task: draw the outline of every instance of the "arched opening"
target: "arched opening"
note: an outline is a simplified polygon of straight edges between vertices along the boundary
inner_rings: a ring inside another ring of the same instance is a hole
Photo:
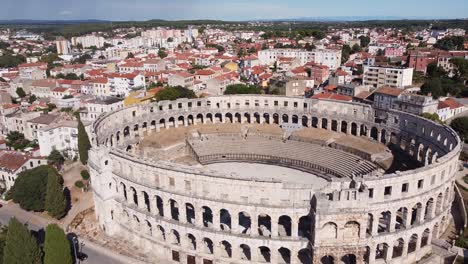
[[[425,229],[422,235],[421,242],[421,247],[427,246],[430,243],[429,238],[431,233],[429,229],[427,229],[429,228]]]
[[[264,121],[266,124],[271,124],[270,115],[268,113],[264,113],[263,115]]]
[[[376,250],[376,259],[383,259],[383,260],[387,259],[388,247],[389,246],[385,243],[380,243],[382,244],[378,244]]]
[[[432,198],[430,198],[426,203],[424,216],[424,220],[427,221],[431,219],[432,219],[432,212],[434,208],[433,209],[434,203],[434,199]]]
[[[143,194],[145,205],[145,206],[148,212],[151,212],[150,202],[149,195],[144,191],[142,192]]]
[[[138,230],[140,230],[140,222],[139,218],[135,215],[133,215],[133,226]]]
[[[203,115],[201,114],[197,114],[196,119],[197,119],[197,123],[203,123],[204,119]]]
[[[262,247],[259,247],[259,262],[268,263],[272,262],[271,261],[271,252],[269,248],[264,246],[260,246]]]
[[[309,126],[308,121],[308,117],[306,116],[302,116],[302,126],[304,127],[308,127]]]
[[[416,251],[417,242],[418,240],[418,236],[417,234],[413,234],[410,239],[409,243],[408,244],[408,254]]]
[[[298,253],[298,258],[301,264],[310,264],[311,262],[311,254],[310,250],[306,248],[307,249],[301,249]]]
[[[235,113],[235,121],[233,122],[242,123],[242,121],[241,114],[239,113]]]
[[[387,131],[384,129],[382,129],[381,132],[381,137],[380,142],[384,144],[388,143],[387,142]]]
[[[232,247],[230,243],[226,241],[222,241],[220,245],[221,247],[221,256],[225,258],[231,258],[232,256]]]
[[[217,123],[221,123],[223,122],[223,118],[221,113],[216,113],[215,116],[215,122]]]
[[[187,234],[187,237],[189,250],[196,251],[197,249],[196,239],[194,235],[190,234]]]
[[[138,194],[134,187],[130,187],[131,193],[132,191],[133,203],[138,206]]]
[[[288,123],[289,121],[289,116],[285,114],[283,114],[282,117],[282,123]]]
[[[163,215],[164,217],[164,208],[163,210],[164,204],[162,198],[160,196],[156,196],[156,204],[158,211],[158,215],[162,217]]]
[[[203,241],[204,247],[203,249],[204,253],[209,254],[213,254],[214,249],[213,248],[213,244],[212,240],[208,238],[204,238]]]
[[[332,120],[331,123],[331,130],[337,132],[338,130],[338,121],[336,120]]]
[[[326,118],[322,118],[322,124],[321,128],[323,129],[327,129],[328,127],[328,120]]]
[[[238,220],[239,226],[238,226],[240,234],[250,234],[251,224],[251,218],[249,214],[245,212],[240,212],[238,215]]]
[[[351,122],[351,134],[355,136],[359,136],[357,133],[357,124],[353,122],[352,124]]]
[[[175,230],[171,230],[170,234],[170,238],[169,242],[172,244],[176,245],[180,245],[180,236],[178,232],[178,231]]]
[[[345,224],[344,229],[345,229],[343,235],[344,238],[353,239],[359,239],[360,233],[360,225],[358,222],[354,221],[350,221]]]
[[[176,126],[176,122],[174,117],[170,117],[168,120],[169,124],[168,127],[175,127]]]
[[[245,112],[244,117],[246,121],[246,122],[250,124],[251,122],[251,117],[250,113],[246,113]]]
[[[422,204],[420,203],[418,203],[414,206],[413,206],[412,210],[411,225],[419,224],[421,221],[422,208]]]
[[[159,240],[165,241],[166,239],[165,229],[162,226],[158,225],[157,228],[156,236],[158,239]]]
[[[124,129],[123,134],[124,138],[129,136],[130,132],[129,133],[130,129],[129,126],[126,126]]]
[[[368,213],[367,223],[366,232],[368,235],[372,235],[372,233],[376,230],[373,230],[373,222],[375,221],[374,216],[370,213]]]
[[[209,112],[206,116],[206,122],[209,123],[213,123],[213,115],[210,113]]]
[[[363,124],[361,124],[360,127],[360,132],[358,136],[366,136],[368,128],[367,130],[367,127]]]
[[[221,209],[220,212],[220,226],[221,230],[226,231],[230,231],[231,229],[231,216],[228,210],[224,209]]]
[[[270,237],[271,235],[271,217],[268,215],[264,214],[260,214],[258,217],[258,231],[259,235],[264,236]]]
[[[187,124],[189,125],[193,125],[194,123],[194,119],[193,115],[188,115],[187,120]]]
[[[313,117],[312,120],[312,127],[317,128],[318,128],[318,118],[317,117]]]
[[[378,129],[376,127],[372,127],[371,130],[371,134],[370,134],[372,139],[376,140],[377,142],[378,140]]]
[[[346,121],[342,121],[341,124],[341,131],[339,132],[346,133],[347,133],[348,127],[348,123]]]
[[[282,247],[278,249],[279,257],[278,263],[284,263],[282,264],[289,263],[287,264],[291,263],[291,251],[289,249]]]
[[[348,255],[344,255],[341,259],[341,262],[345,264],[356,264],[356,256],[353,254],[346,254]]]
[[[260,114],[256,112],[253,116],[254,116],[254,123],[260,124],[261,122],[260,118]]]
[[[205,206],[203,206],[202,209],[203,225],[206,227],[212,227],[213,223],[213,215],[212,211],[209,207]]]
[[[439,237],[438,230],[439,232],[439,227],[438,223],[436,223],[433,228],[432,234],[432,238],[435,239],[437,239]]]
[[[311,221],[309,215],[305,216],[303,216],[299,219],[298,232],[298,236],[301,237],[310,238],[311,232]]]
[[[171,218],[174,220],[179,221],[179,208],[178,204],[175,200],[171,199],[170,198],[169,203],[171,211]]]
[[[194,206],[190,203],[186,203],[185,210],[186,208],[186,219],[187,223],[195,224],[195,210]]]
[[[119,130],[116,134],[116,140],[118,144],[120,141],[120,132]]]
[[[147,220],[145,220],[146,226],[145,232],[146,234],[151,236],[152,234],[152,227],[151,223]]]
[[[298,116],[297,115],[293,115],[292,118],[292,124],[298,124],[299,123],[298,118]]]
[[[127,191],[126,186],[125,184],[121,182],[120,185],[123,192],[124,197],[126,201],[128,200],[127,195]]]
[[[403,254],[404,242],[403,238],[399,238],[399,239],[395,241],[393,245],[393,249],[392,258],[394,258],[401,257]]]
[[[395,230],[399,230],[407,228],[406,227],[406,220],[408,216],[408,211],[406,207],[400,207],[396,213],[396,217]]]
[[[247,261],[251,261],[251,250],[249,246],[244,244],[242,244],[240,245],[241,253],[241,259]]]
[[[280,216],[278,222],[278,235],[281,236],[291,236],[292,222],[291,218],[289,216],[283,215],[284,216]]]
[[[275,113],[274,115],[273,113],[273,123],[275,124],[279,124],[279,115]]]
[[[179,116],[177,122],[177,126],[184,126],[185,124],[185,120],[184,116]]]
[[[234,121],[233,117],[231,113],[227,113],[226,116],[226,121],[230,122],[228,123],[233,123]]]
[[[334,258],[331,256],[330,255],[325,255],[327,256],[323,256],[321,259],[321,264],[334,264]]]
[[[166,124],[165,119],[160,119],[159,122],[159,127],[162,128],[166,126]]]
[[[378,233],[389,232],[390,232],[391,213],[390,211],[385,211],[387,212],[382,212],[380,215],[379,222]]]
[[[337,237],[337,226],[336,224],[332,222],[328,222],[323,226],[322,231],[323,237],[327,239],[336,239]]]

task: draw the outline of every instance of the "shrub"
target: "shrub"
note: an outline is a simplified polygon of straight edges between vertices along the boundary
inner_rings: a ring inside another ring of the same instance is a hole
[[[79,188],[81,188],[79,189],[84,188],[84,183],[80,180],[79,180],[75,182],[75,187]]]
[[[81,173],[80,173],[83,180],[88,180],[90,177],[90,175],[88,171],[86,170],[82,170]]]

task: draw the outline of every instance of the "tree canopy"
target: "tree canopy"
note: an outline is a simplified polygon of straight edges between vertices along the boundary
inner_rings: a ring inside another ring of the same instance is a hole
[[[16,89],[16,94],[21,98],[23,98],[27,95],[23,88],[19,87]]]
[[[47,158],[49,164],[53,165],[56,167],[60,167],[65,162],[65,158],[63,156],[58,150],[54,149],[53,149]]]
[[[234,84],[226,87],[224,94],[261,94],[262,91],[261,90],[258,86],[252,85],[238,84]]]
[[[168,55],[165,50],[161,49],[158,51],[158,56],[162,59],[166,58]]]
[[[453,120],[450,124],[450,125],[459,135],[461,139],[465,141],[466,144],[468,141],[468,117],[461,117]]]
[[[360,43],[361,47],[367,47],[369,45],[370,41],[370,37],[368,36],[360,36],[359,39],[360,39]]]
[[[437,41],[437,42],[434,46],[434,47],[445,50],[464,50],[464,37],[460,36],[449,36],[451,37],[446,37]]]
[[[45,234],[44,253],[44,264],[72,264],[72,258],[70,242],[69,242],[63,229],[56,224],[49,224],[46,228]]]
[[[197,97],[193,91],[181,86],[175,86],[173,87],[167,87],[157,93],[156,93],[155,97],[156,101],[171,100],[175,100],[181,98],[195,98]]]
[[[26,226],[19,222],[16,218],[12,218],[9,223],[8,228],[4,250],[3,263],[8,264],[23,264],[28,263],[35,264],[41,264],[41,252],[36,240],[30,233],[30,232]]]
[[[21,150],[31,145],[31,142],[25,138],[24,134],[20,132],[16,131],[12,131],[6,135],[6,145],[16,150]]]
[[[47,186],[45,200],[45,209],[49,214],[51,216],[58,219],[62,218],[66,214],[67,200],[63,191],[63,186],[62,184],[63,180],[59,174],[53,173],[48,173]]]
[[[78,121],[78,148],[80,160],[83,164],[87,164],[88,158],[88,152],[91,147],[89,137],[81,120],[79,118]]]

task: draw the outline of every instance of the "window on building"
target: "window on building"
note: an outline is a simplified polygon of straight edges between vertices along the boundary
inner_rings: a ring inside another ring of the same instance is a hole
[[[401,189],[402,193],[407,193],[409,188],[409,184],[408,183],[404,183],[403,185],[402,183],[402,191]]]
[[[367,189],[369,190],[369,198],[373,198],[374,194],[374,189],[372,188]]]
[[[422,189],[423,187],[424,179],[423,181],[422,179],[418,181],[418,189]]]
[[[384,191],[384,195],[386,196],[390,196],[392,193],[392,187],[390,186],[386,186],[388,187],[385,187]]]
[[[174,178],[170,177],[169,180],[169,184],[172,188],[173,187],[175,186],[175,182]]]

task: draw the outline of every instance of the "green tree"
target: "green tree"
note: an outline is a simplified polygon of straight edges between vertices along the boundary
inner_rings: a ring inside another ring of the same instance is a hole
[[[53,165],[57,167],[60,167],[65,162],[65,158],[63,156],[59,151],[54,148],[51,152],[47,158],[49,164]]]
[[[72,264],[72,258],[70,242],[69,242],[63,229],[56,224],[49,224],[46,228],[45,234],[44,253],[44,264]]]
[[[79,181],[76,181],[74,185],[78,188],[84,188],[84,184],[81,180],[77,180]]]
[[[359,39],[360,39],[360,43],[361,47],[367,47],[369,45],[370,41],[370,37],[368,36],[360,36]]]
[[[26,93],[23,88],[19,87],[16,89],[16,93],[20,98],[24,98],[26,95]]]
[[[30,233],[27,227],[19,222],[16,218],[12,218],[9,223],[8,228],[4,250],[3,263],[8,264],[41,264],[41,252],[36,240]]]
[[[430,95],[434,98],[436,99],[440,97],[445,95],[442,85],[441,79],[437,78],[433,79],[431,79],[425,82],[421,88],[421,93],[426,95]]]
[[[25,138],[24,134],[17,131],[12,131],[6,135],[6,145],[16,150],[21,150],[27,147],[31,142]]]
[[[261,90],[258,86],[252,85],[237,84],[233,84],[226,87],[224,94],[261,94]]]
[[[0,264],[3,264],[4,253],[4,249],[7,235],[8,231],[8,226],[5,225],[0,228]]]
[[[37,100],[37,98],[34,94],[30,96],[28,100],[28,103],[31,104]]]
[[[156,101],[171,100],[175,100],[181,98],[196,98],[196,96],[194,92],[193,91],[181,86],[176,86],[172,87],[167,87],[157,93],[156,92],[155,99]]]
[[[342,57],[341,61],[343,65],[345,63],[349,60],[349,56],[351,52],[351,47],[349,45],[345,44],[344,46],[343,44],[342,51]]]
[[[88,135],[82,122],[79,118],[78,121],[78,144],[79,156],[82,163],[83,164],[87,164],[88,158],[88,152],[91,147],[91,146]]]
[[[459,135],[461,139],[465,141],[465,144],[468,140],[468,117],[461,117],[453,120],[450,124],[450,125]]]
[[[464,58],[453,58],[449,61],[455,66],[455,70],[456,78],[458,78],[462,80],[468,80],[468,60]]]
[[[90,175],[88,171],[86,170],[82,170],[80,173],[81,176],[83,180],[88,180],[90,177]]]
[[[359,44],[354,44],[351,51],[352,54],[359,52],[363,51],[362,50],[361,46],[357,45]]]
[[[166,58],[168,55],[164,49],[160,49],[158,52],[158,56],[162,59]]]
[[[127,59],[134,58],[135,57],[133,53],[131,52],[129,52],[126,58]]]
[[[61,183],[63,180],[60,175],[52,172],[48,172],[47,187],[45,199],[45,209],[49,214],[51,216],[58,219],[62,218],[66,212],[67,201],[65,196],[63,192],[63,187]]]
[[[446,37],[440,40],[438,40],[434,47],[445,50],[449,51],[450,50],[463,50],[464,48],[464,37],[460,36],[449,36],[451,37]]]
[[[442,121],[437,113],[423,113],[421,116],[425,118],[439,123],[443,123],[443,121]]]

